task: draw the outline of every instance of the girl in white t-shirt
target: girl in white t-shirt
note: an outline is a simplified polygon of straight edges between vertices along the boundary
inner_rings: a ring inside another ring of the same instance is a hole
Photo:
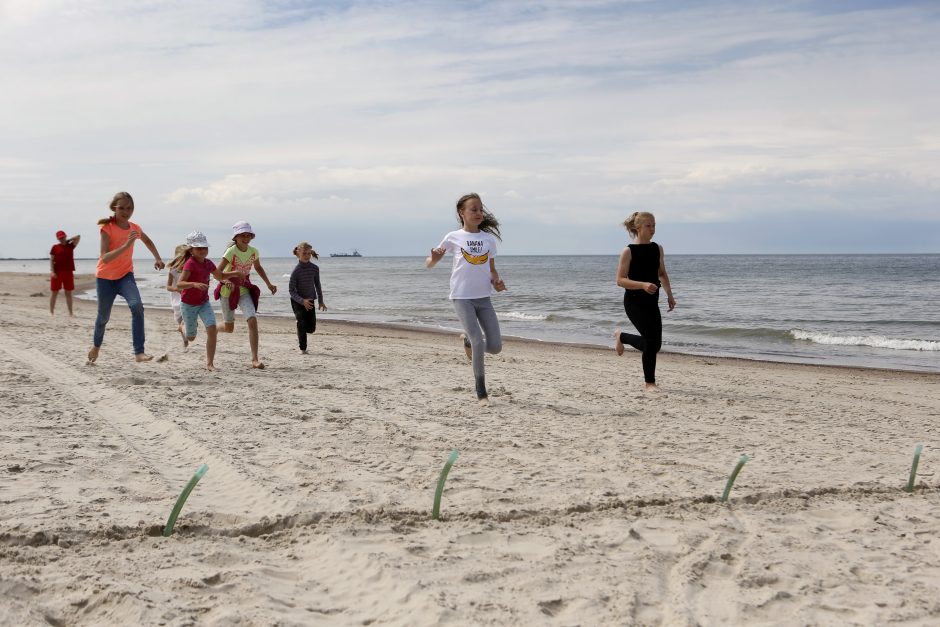
[[[180,292],[177,286],[180,277],[182,266],[188,258],[188,254],[190,247],[186,244],[181,244],[176,247],[173,260],[167,265],[168,275],[166,286],[167,291],[170,292],[170,305],[182,339],[184,348],[188,346],[189,343],[183,330],[183,321],[180,304]]]
[[[495,267],[497,240],[501,240],[498,221],[484,206],[478,194],[473,193],[462,196],[456,203],[457,215],[463,228],[447,234],[426,260],[426,266],[430,268],[436,265],[448,251],[455,257],[450,280],[450,296],[465,333],[461,335],[465,351],[472,362],[477,397],[481,404],[489,403],[485,382],[483,353],[497,354],[502,350],[501,335],[498,320],[490,299],[492,291],[502,291],[506,288]]]

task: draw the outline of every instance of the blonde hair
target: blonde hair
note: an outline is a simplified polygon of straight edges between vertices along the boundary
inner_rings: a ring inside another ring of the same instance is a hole
[[[119,200],[128,199],[130,202],[132,210],[134,207],[134,202],[132,196],[127,192],[122,191],[115,194],[109,206],[113,213]],[[112,212],[112,215],[98,220],[97,225],[104,225],[114,221],[114,216]]]
[[[296,256],[299,256],[299,252],[306,249],[310,249],[312,254],[313,258],[320,259],[317,253],[309,243],[305,241],[302,241],[295,246],[292,253]]]
[[[628,217],[623,223],[624,228],[625,227],[632,237],[636,237],[638,234],[638,228],[641,222],[651,220],[655,221],[655,218],[653,214],[649,212],[642,211],[640,212],[635,212]]]
[[[488,211],[479,194],[475,193],[470,193],[464,195],[458,199],[456,204],[457,216],[462,227],[464,223],[461,213],[466,202],[473,199],[478,200],[482,206],[484,218],[479,227],[481,231],[486,232],[494,236],[501,241],[500,224],[494,215]]]
[[[167,267],[178,271],[181,271],[184,264],[191,256],[191,247],[187,244],[179,244],[174,251],[174,257],[167,265]]]

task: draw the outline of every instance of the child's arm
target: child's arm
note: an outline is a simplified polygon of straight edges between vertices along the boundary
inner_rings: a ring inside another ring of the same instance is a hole
[[[277,293],[277,287],[270,282],[259,260],[254,262],[254,267],[258,274],[267,285],[268,288],[272,295]]]
[[[165,265],[156,247],[152,241],[145,233],[141,232],[139,236],[141,240],[148,249],[151,252],[155,259],[154,268],[158,270],[164,269]]]
[[[494,288],[498,292],[505,291],[506,287],[504,281],[500,278],[498,273],[495,267],[495,259],[491,257],[489,261],[490,262],[491,282]]]
[[[234,278],[243,278],[243,273],[235,271],[229,272],[224,272],[218,267],[211,273],[214,278],[220,282],[224,282]]]
[[[172,274],[168,274],[166,285],[166,290],[170,292],[180,292],[179,288],[175,285],[174,286],[173,276]]]
[[[56,278],[57,275],[55,267],[55,259],[54,255],[50,252],[50,272],[51,278]]]
[[[660,244],[660,264],[659,277],[663,288],[666,292],[667,295],[668,311],[672,311],[676,307],[676,302],[673,296],[671,286],[664,262],[664,249]]]
[[[108,263],[117,257],[129,247],[132,246],[134,241],[140,237],[138,231],[131,231],[125,243],[121,246],[113,250],[109,251],[110,243],[110,237],[102,230],[100,233],[100,258],[103,263]]]
[[[325,304],[319,276],[319,271],[315,276],[315,284],[319,306],[320,311],[326,311],[327,307]]]
[[[426,258],[425,262],[426,268],[432,268],[444,257],[446,250],[442,247],[438,247],[436,248],[432,248],[430,252],[430,256]]]
[[[208,290],[208,283],[203,283],[191,282],[187,280],[190,274],[190,270],[183,270],[177,283],[178,290],[191,289],[195,289]]]
[[[66,243],[70,243],[73,248],[77,246],[80,240],[81,236],[79,235],[74,235],[73,237],[68,239]]]
[[[628,278],[629,269],[632,261],[632,256],[630,248],[626,247],[622,253],[618,265],[617,278],[616,282],[619,287],[630,290],[641,290],[651,294],[655,293],[659,287],[654,283],[633,280]]]

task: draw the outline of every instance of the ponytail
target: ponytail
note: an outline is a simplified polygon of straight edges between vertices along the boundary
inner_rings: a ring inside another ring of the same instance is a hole
[[[632,237],[637,237],[639,222],[646,220],[650,220],[655,219],[652,213],[643,211],[633,213],[622,223]]]

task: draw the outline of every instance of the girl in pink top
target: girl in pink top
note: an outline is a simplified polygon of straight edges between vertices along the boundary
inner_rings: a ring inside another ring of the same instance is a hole
[[[88,354],[88,364],[96,362],[115,298],[119,295],[125,299],[132,315],[132,338],[136,362],[150,361],[153,357],[144,353],[144,309],[133,273],[133,250],[135,241],[140,239],[153,255],[155,269],[162,270],[165,266],[154,244],[136,223],[129,222],[134,210],[134,201],[128,192],[119,192],[114,196],[110,205],[113,215],[98,221],[100,228],[100,255],[96,270],[96,281],[98,309],[93,338],[93,345]]]

